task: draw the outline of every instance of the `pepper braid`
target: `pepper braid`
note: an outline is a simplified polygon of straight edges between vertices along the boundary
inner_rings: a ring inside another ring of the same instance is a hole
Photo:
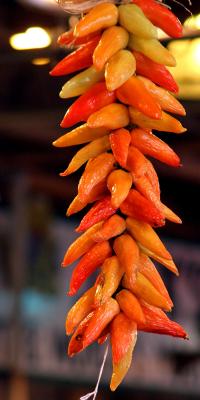
[[[66,334],[72,335],[68,349],[69,357],[78,353],[95,341],[101,344],[110,336],[113,359],[113,373],[110,386],[111,390],[115,390],[126,374],[130,366],[138,331],[158,333],[187,339],[187,334],[181,326],[169,319],[165,312],[172,309],[173,303],[163,281],[151,259],[156,260],[178,276],[178,270],[169,252],[158,236],[154,228],[164,226],[166,220],[180,224],[182,220],[161,201],[158,176],[148,156],[173,167],[179,167],[181,163],[178,155],[163,141],[154,134],[152,130],[179,134],[187,131],[180,122],[170,114],[185,115],[185,109],[171,93],[178,93],[178,86],[166,66],[176,66],[176,61],[173,56],[157,39],[157,27],[162,28],[168,35],[177,38],[182,36],[182,28],[181,23],[170,10],[154,0],[133,0],[131,4],[117,6],[110,3],[99,4],[89,11],[77,24],[73,30],[64,33],[57,39],[60,45],[74,48],[73,52],[68,55],[56,65],[50,73],[53,77],[82,71],[67,81],[59,94],[62,99],[78,97],[68,109],[61,123],[61,127],[68,128],[82,121],[80,126],[63,135],[52,144],[57,147],[65,147],[82,144],[84,145],[74,156],[66,169],[59,175],[66,176],[76,171],[86,163],[85,169],[79,182],[77,195],[68,208],[67,215],[71,215],[83,209],[86,205],[94,203],[83,218],[76,230],[83,233],[73,242],[66,252],[62,264],[63,268],[77,260],[69,285],[68,296],[75,295],[86,280],[95,270],[99,269],[99,274],[94,285],[81,296],[68,313],[66,321]]]

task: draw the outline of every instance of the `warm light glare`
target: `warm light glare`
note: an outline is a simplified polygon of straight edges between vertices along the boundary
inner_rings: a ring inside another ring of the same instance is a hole
[[[175,40],[170,42],[168,46],[169,49],[175,57],[177,61],[177,66],[174,68],[170,68],[170,71],[178,82],[180,87],[180,96],[187,99],[191,98],[200,99],[200,38],[195,38],[193,39],[186,39],[181,41]]]
[[[198,31],[200,28],[200,14],[196,15],[193,15],[186,20],[184,24],[185,27],[190,29],[195,30],[197,29]]]
[[[40,27],[30,27],[24,32],[19,33],[12,36],[11,37],[9,41],[11,46],[16,50],[24,50],[42,48],[48,47],[51,43],[51,38],[47,31]]]
[[[46,57],[47,58],[43,57],[39,57],[41,58],[35,58],[32,60],[32,64],[38,66],[46,65],[50,63],[50,59]]]

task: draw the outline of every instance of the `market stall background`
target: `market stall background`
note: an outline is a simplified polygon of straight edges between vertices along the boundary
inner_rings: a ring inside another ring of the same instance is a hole
[[[73,300],[65,297],[72,268],[61,270],[60,265],[64,252],[74,236],[73,230],[77,223],[77,217],[66,219],[65,212],[75,193],[80,174],[76,173],[66,179],[58,177],[58,173],[66,167],[76,149],[56,149],[51,146],[51,142],[64,132],[58,125],[70,102],[58,99],[59,89],[67,78],[51,78],[47,72],[67,52],[56,45],[56,37],[69,26],[68,16],[51,0],[20,1],[2,0],[0,4],[0,33],[1,37],[0,54],[0,179],[1,187],[0,202],[0,400],[69,399],[77,399],[94,386],[105,348],[93,347],[71,361],[66,356],[67,339],[64,330],[65,315]],[[200,272],[200,214],[199,210],[200,198],[200,141],[199,136],[200,114],[200,6],[197,1],[193,1],[193,18],[181,7],[169,2],[184,23],[184,39],[175,41],[163,36],[164,41],[178,59],[178,65],[174,72],[180,86],[180,96],[187,111],[187,119],[183,122],[189,132],[179,136],[164,134],[165,139],[181,156],[183,167],[178,169],[167,168],[156,161],[156,167],[161,178],[161,188],[163,201],[177,212],[185,222],[181,227],[168,223],[161,234],[172,253],[181,274],[179,279],[164,271],[165,278],[175,304],[173,315],[186,329],[190,336],[190,341],[184,342],[161,336],[140,334],[139,340],[132,367],[123,385],[115,394],[110,394],[108,386],[111,370],[111,361],[107,362],[98,399],[136,398],[141,399],[185,399],[200,398],[200,305],[199,294]],[[34,47],[35,36],[39,48],[30,49],[29,42]],[[21,41],[15,35],[22,32]]]

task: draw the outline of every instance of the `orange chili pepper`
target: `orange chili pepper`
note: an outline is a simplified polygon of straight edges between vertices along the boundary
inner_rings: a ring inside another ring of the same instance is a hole
[[[129,278],[133,284],[136,279],[136,275],[138,270],[139,258],[139,250],[137,245],[135,241],[131,236],[127,234],[123,234],[114,240],[113,248],[116,254],[121,265]]]
[[[165,221],[163,213],[159,210],[148,200],[143,196],[136,190],[135,189],[131,189],[125,201],[121,204],[120,209],[122,213],[128,216],[135,218],[139,220],[150,224],[150,225],[156,227],[165,225]]]
[[[94,311],[93,311],[85,317],[81,322],[78,327],[75,331],[69,343],[68,348],[68,356],[72,357],[77,353],[81,352],[84,349],[83,344],[83,336],[86,329],[88,325],[94,314]]]
[[[171,305],[171,300],[170,302],[163,296],[160,293],[144,275],[139,272],[137,272],[137,278],[135,282],[133,284],[133,280],[131,280],[126,274],[124,277],[122,282],[122,286],[134,293],[139,299],[143,299],[144,300],[148,303],[152,305],[163,309],[166,311],[171,311],[172,306]]]
[[[136,63],[134,55],[129,51],[124,49],[122,49],[115,53],[108,61],[105,67],[105,76],[106,86],[109,91],[115,90],[125,83],[135,72],[136,68]]]
[[[79,21],[75,27],[74,31],[74,35],[77,37],[82,37],[102,29],[104,29],[114,25],[116,25],[118,18],[118,9],[114,4],[108,3],[104,3],[102,4],[98,4],[93,8]]]
[[[116,209],[111,205],[111,198],[110,196],[106,196],[102,198],[102,199],[95,203],[89,211],[83,218],[80,224],[76,230],[78,232],[84,231],[93,225],[98,222],[106,219],[116,213]]]
[[[98,267],[103,263],[105,259],[111,256],[112,252],[112,250],[110,246],[108,241],[105,241],[100,243],[94,244],[94,246],[90,248],[90,249],[81,259],[75,268],[72,274],[68,295],[71,296],[75,295],[79,289],[85,281],[96,269]]]
[[[131,174],[119,169],[111,172],[107,179],[107,186],[109,190],[111,193],[111,203],[114,208],[119,208],[121,204],[126,198],[127,197],[132,185],[132,179]]]
[[[145,85],[135,76],[130,77],[121,87],[117,89],[116,94],[118,99],[125,104],[131,105],[150,118],[157,119],[161,119],[162,115],[161,106],[157,103],[153,97],[145,87]]]
[[[185,109],[184,108],[180,102],[170,93],[166,90],[156,85],[150,80],[141,76],[138,76],[138,79],[144,84],[146,88],[160,105],[162,109],[166,111],[184,116],[186,115]]]
[[[99,242],[110,239],[121,234],[126,228],[126,224],[123,218],[116,214],[115,214],[112,216],[103,223],[98,230],[93,233],[93,237],[92,237],[95,242]]]
[[[84,333],[83,342],[83,346],[84,348],[88,346],[97,339],[106,327],[119,312],[120,311],[118,303],[113,298],[109,298],[107,302],[103,304],[95,310],[93,317],[91,318],[87,327]]]
[[[93,64],[96,69],[96,70],[101,71],[104,67],[106,63],[115,53],[124,48],[127,46],[129,38],[128,32],[126,30],[119,26],[112,26],[104,31],[99,42],[94,51],[93,56]]]
[[[170,209],[165,205],[163,203],[163,211],[166,218],[167,219],[172,222],[179,224],[182,224],[182,221],[179,216],[178,216]]]
[[[127,107],[121,104],[116,103],[112,103],[112,104],[106,106],[91,115],[88,120],[87,123],[90,128],[102,128],[102,127],[113,130],[116,129],[122,128],[128,125],[129,123],[129,115]]]
[[[121,313],[116,316],[111,325],[111,342],[112,346],[113,366],[113,373],[111,378],[110,387],[112,391],[116,390],[116,389],[121,382],[125,376],[131,364],[132,358],[132,354],[136,343],[137,337],[137,327],[136,323],[130,320],[122,313]]]
[[[84,202],[88,201],[90,194],[91,190],[98,184],[104,180],[113,169],[115,160],[113,155],[108,153],[103,153],[88,162],[86,166],[85,170],[79,182],[78,189],[78,194],[81,201]]]
[[[138,245],[141,251],[145,254],[151,258],[155,259],[157,261],[161,264],[163,265],[176,275],[178,276],[179,274],[178,270],[175,264],[172,259],[167,259],[160,256],[155,253],[154,253],[148,249],[140,243],[138,241]]]
[[[62,264],[63,267],[67,266],[75,261],[90,250],[90,249],[95,243],[94,239],[93,241],[93,236],[95,232],[99,231],[99,230],[102,226],[103,222],[99,222],[91,227],[74,241],[67,250],[64,257]]]
[[[143,253],[140,253],[140,257],[139,270],[153,285],[160,293],[162,295],[166,298],[171,306],[173,306],[173,303],[171,299],[164,283],[161,277],[153,263],[148,256]]]
[[[150,130],[153,129],[160,131],[176,133],[178,134],[186,132],[187,128],[186,130],[179,121],[173,117],[163,111],[162,116],[160,120],[157,120],[149,118],[143,114],[135,108],[129,106],[129,110],[131,122],[137,125],[141,128]]]
[[[55,141],[54,140],[53,145],[56,147],[67,147],[84,143],[86,143],[99,138],[108,134],[108,129],[104,128],[91,128],[86,124],[84,124],[63,135]]]
[[[150,225],[141,221],[139,221],[133,218],[127,218],[126,222],[127,228],[127,229],[137,242],[140,242],[143,246],[159,256],[169,260],[173,259],[172,258],[171,256],[155,231]]]
[[[72,334],[74,330],[85,317],[92,311],[92,307],[94,302],[94,296],[96,289],[95,287],[92,287],[83,294],[70,310],[67,315],[66,322],[66,332],[67,336]]]
[[[96,291],[94,297],[94,306],[99,306],[99,305],[104,303],[114,294],[118,287],[123,276],[124,272],[123,268],[119,262],[118,258],[116,256],[112,256],[112,257],[106,259],[103,264],[101,268],[101,272],[96,282]]]
[[[120,165],[121,167],[125,168],[126,166],[127,159],[128,155],[128,151],[131,140],[131,137],[129,131],[123,128],[122,128],[112,132],[109,136],[111,147],[113,154],[116,160]]]
[[[148,155],[157,159],[160,161],[165,163],[171,166],[176,167],[180,166],[180,159],[178,156],[167,144],[157,137],[150,131],[145,130],[138,128],[131,130],[131,144],[141,151],[143,154]]]
[[[116,295],[116,299],[120,307],[120,308],[128,318],[136,322],[137,323],[144,322],[145,318],[140,303],[135,295],[128,290],[124,289],[123,289]]]
[[[108,135],[97,139],[91,142],[79,150],[72,159],[67,168],[64,172],[60,173],[60,176],[66,176],[75,172],[85,163],[90,159],[96,157],[102,153],[110,149],[111,145],[110,144],[109,137]]]
[[[91,191],[89,195],[89,197],[86,202],[81,202],[79,195],[76,196],[70,205],[67,210],[67,216],[69,216],[73,214],[78,212],[84,208],[87,204],[92,203],[96,201],[101,199],[103,197],[108,193],[106,179],[105,180],[96,185]]]
[[[156,208],[162,211],[163,209],[162,205],[160,201],[160,192],[159,181],[156,173],[152,165],[149,160],[147,160],[145,156],[136,148],[130,145],[129,149],[127,161],[127,168],[131,173],[133,181],[138,191],[154,204]]]
[[[142,331],[155,333],[173,336],[175,337],[179,337],[184,339],[188,339],[187,333],[185,331],[179,324],[169,319],[165,313],[159,308],[155,307],[144,302],[143,301],[142,307],[145,317],[145,322],[143,323],[138,324],[138,330],[142,330]]]

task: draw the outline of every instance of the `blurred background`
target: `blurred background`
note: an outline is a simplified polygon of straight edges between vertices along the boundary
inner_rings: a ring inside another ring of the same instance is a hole
[[[50,143],[65,132],[58,126],[68,106],[67,102],[58,98],[59,89],[67,77],[51,78],[48,72],[56,62],[66,54],[67,49],[59,49],[56,43],[57,36],[69,28],[69,16],[59,8],[53,0],[1,0],[0,5],[0,216],[0,400],[7,400],[75,400],[93,389],[105,349],[93,346],[75,359],[69,360],[66,355],[67,342],[64,325],[66,313],[73,301],[65,296],[71,269],[61,270],[60,265],[64,252],[75,236],[73,230],[77,223],[76,217],[67,220],[64,213],[75,194],[80,172],[66,179],[59,177],[58,173],[65,169],[76,149],[55,149]],[[180,270],[179,279],[160,268],[175,304],[175,309],[172,316],[185,327],[190,337],[189,342],[148,334],[140,334],[131,370],[118,391],[111,395],[108,387],[111,371],[110,355],[105,368],[98,399],[119,399],[123,396],[127,399],[155,399],[172,400],[200,398],[200,299],[199,295],[200,273],[200,248],[199,244],[200,222],[200,158],[199,115],[200,97],[200,3],[194,0],[191,8],[193,18],[179,5],[169,0],[168,2],[184,24],[184,38],[177,41],[161,36],[177,58],[178,66],[173,72],[180,86],[180,97],[187,111],[187,116],[183,123],[189,131],[181,136],[164,134],[159,135],[170,144],[181,157],[183,166],[179,170],[154,162],[160,176],[163,202],[173,209],[182,217],[184,224],[179,226],[168,223],[162,231],[163,239],[171,251]]]

